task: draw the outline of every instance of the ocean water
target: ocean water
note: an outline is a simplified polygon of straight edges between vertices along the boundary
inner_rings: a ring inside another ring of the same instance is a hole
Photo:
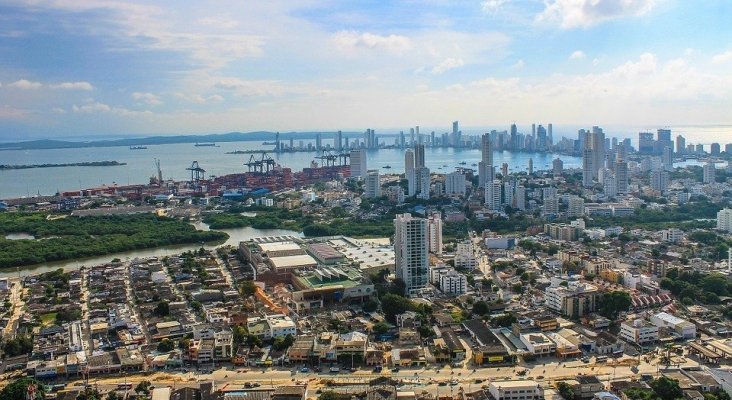
[[[156,174],[155,159],[159,159],[164,179],[184,180],[190,178],[190,171],[185,170],[196,160],[206,172],[206,176],[247,172],[247,167],[243,164],[250,159],[250,154],[225,154],[237,150],[270,150],[274,146],[264,146],[262,142],[244,141],[240,142],[219,143],[217,147],[197,147],[189,143],[183,144],[149,145],[147,149],[131,150],[127,147],[107,147],[91,148],[0,151],[0,164],[22,165],[35,164],[55,164],[100,161],[115,161],[127,163],[123,166],[38,168],[0,171],[0,198],[9,198],[38,195],[51,195],[59,191],[68,191],[109,185],[145,184]],[[476,149],[426,148],[425,153],[425,163],[434,173],[450,173],[457,167],[478,168],[472,165],[480,162],[480,151]],[[499,170],[503,162],[509,164],[510,172],[527,171],[528,161],[532,157],[535,170],[550,169],[553,158],[559,157],[563,160],[565,168],[581,167],[581,158],[547,153],[504,152],[494,152],[494,163]],[[404,173],[404,149],[380,149],[368,151],[368,169],[379,169],[383,173]],[[319,153],[313,152],[280,153],[267,153],[281,165],[298,172],[309,165]],[[332,140],[323,140],[323,145],[332,144]],[[304,146],[313,141],[304,140]]]

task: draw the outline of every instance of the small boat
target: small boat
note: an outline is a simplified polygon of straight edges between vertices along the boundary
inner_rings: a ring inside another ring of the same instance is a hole
[[[472,166],[477,166],[477,163],[473,163]]]
[[[130,146],[129,149],[132,150],[136,150],[147,149],[147,147],[145,146]]]
[[[463,161],[458,164],[462,165],[466,165],[468,163],[464,161]]]
[[[214,143],[195,143],[195,146],[198,147],[214,147],[217,145]]]
[[[389,165],[387,165],[382,168],[386,169],[390,169],[393,168]]]
[[[449,166],[445,164],[444,166],[443,164],[443,167],[447,167]]]

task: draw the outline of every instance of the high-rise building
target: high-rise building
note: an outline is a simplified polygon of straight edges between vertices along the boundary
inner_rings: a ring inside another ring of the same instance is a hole
[[[715,183],[716,181],[716,168],[714,163],[710,161],[708,163],[704,165],[703,170],[703,183],[708,184]]]
[[[337,151],[341,151],[343,147],[342,146],[342,131],[338,130],[336,134],[334,146]]]
[[[593,161],[593,178],[597,178],[597,171],[601,168],[605,167],[606,154],[606,150],[605,135],[601,127],[593,126],[592,129],[592,139]]]
[[[414,149],[415,161],[415,168],[424,167],[425,165],[425,146],[422,144],[417,144]]]
[[[715,156],[719,156],[721,152],[720,144],[718,143],[712,143],[710,147],[710,155]]]
[[[672,147],[668,146],[664,146],[662,150],[662,160],[661,160],[663,168],[668,171],[672,171],[673,169],[673,152]]]
[[[427,286],[429,278],[428,260],[427,219],[416,218],[409,214],[397,214],[394,220],[395,230],[394,244],[395,258],[395,268],[396,276],[404,282],[406,286],[406,293],[411,295]]]
[[[507,163],[503,163],[501,167],[501,172],[503,179],[506,179],[508,177],[509,171],[509,164]]]
[[[583,151],[583,156],[582,160],[583,164],[583,187],[593,187],[594,171],[594,162],[593,151],[591,147],[591,141],[585,138],[585,147]]]
[[[457,135],[459,131],[459,123],[458,121],[454,121],[452,124],[452,131],[453,135]]]
[[[513,207],[514,203],[514,182],[510,181],[505,181],[503,185],[503,194],[504,192],[503,204],[506,205]]]
[[[493,152],[490,134],[486,133],[481,136],[481,160],[479,163],[479,187],[485,187],[485,183],[493,181]]]
[[[361,178],[365,176],[367,169],[367,155],[366,150],[362,149],[358,149],[350,151],[350,176],[353,178]]]
[[[517,150],[518,134],[517,128],[516,124],[511,124],[510,129],[510,142],[509,149],[512,150]]]
[[[679,135],[676,138],[676,153],[683,154],[686,150],[686,144],[685,139],[683,136]]]
[[[442,254],[443,241],[442,234],[442,222],[440,212],[436,212],[429,216],[427,223],[428,225],[428,251],[433,254],[440,255]]]
[[[553,174],[556,178],[557,177],[561,176],[563,172],[563,161],[559,158],[557,156],[557,158],[553,160],[552,164],[553,168]]]
[[[317,133],[316,136],[316,150],[320,151],[322,148],[322,137],[321,133]]]
[[[578,196],[570,196],[568,200],[568,209],[567,213],[568,217],[572,218],[579,217],[583,216],[584,212],[584,199]]]
[[[497,211],[501,211],[501,182],[498,180],[493,180],[492,182],[486,183],[485,192],[485,203],[487,207],[491,210]]]
[[[413,149],[407,149],[405,152],[405,177],[408,182],[408,187],[407,196],[414,196],[416,193],[415,167],[415,157]]]
[[[605,197],[611,199],[617,197],[618,193],[617,191],[616,180],[615,176],[608,176],[604,178],[603,186],[603,190]]]
[[[547,133],[545,128],[541,125],[540,124],[536,130],[536,149],[540,151],[546,150],[547,148]]]
[[[559,212],[559,198],[556,196],[555,196],[544,199],[543,210],[542,210],[545,215],[557,215]]]
[[[533,166],[533,158],[529,158],[528,165],[528,174],[531,175],[532,175],[534,171]]]
[[[368,170],[366,175],[366,179],[365,196],[368,198],[374,198],[381,197],[381,188],[379,172],[378,170]]]
[[[664,195],[667,190],[669,179],[669,172],[664,170],[655,170],[651,172],[650,181],[652,189]]]
[[[619,195],[627,195],[629,190],[628,189],[628,167],[627,163],[624,160],[616,162],[615,168],[615,177],[616,193]]]
[[[732,143],[729,143],[725,145],[725,153],[727,153],[727,155],[732,155]]]
[[[639,132],[639,143],[638,152],[644,154],[652,154],[655,149],[655,141],[651,132]]]
[[[548,147],[552,147],[554,142],[553,141],[553,124],[551,123],[550,122],[547,126],[547,143]]]
[[[514,197],[515,207],[516,208],[520,210],[525,210],[526,208],[526,190],[524,186],[519,184],[516,188],[516,192]]]
[[[425,167],[418,167],[414,169],[415,185],[417,198],[424,199],[426,200],[430,198],[430,172],[429,168]]]
[[[465,175],[459,171],[455,171],[446,175],[445,184],[445,193],[449,195],[465,195],[466,189],[466,180]]]
[[[732,209],[724,209],[720,210],[717,214],[717,229],[728,232],[732,232]]]

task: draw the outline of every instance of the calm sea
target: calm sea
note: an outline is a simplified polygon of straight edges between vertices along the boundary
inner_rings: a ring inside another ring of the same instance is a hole
[[[131,150],[127,147],[112,147],[65,149],[0,151],[0,164],[22,165],[35,164],[55,164],[100,161],[115,161],[127,163],[123,166],[97,167],[75,167],[41,168],[0,171],[0,198],[10,198],[37,195],[51,195],[59,191],[68,191],[107,185],[143,184],[156,174],[154,159],[159,159],[164,179],[184,180],[190,178],[190,172],[186,170],[195,159],[206,172],[206,176],[246,172],[249,154],[225,154],[237,150],[272,149],[258,141],[239,142],[221,143],[216,147],[197,147],[191,144],[148,145],[147,149]],[[434,173],[450,173],[457,167],[477,168],[471,165],[480,162],[480,150],[474,149],[428,148],[425,155],[425,163]],[[494,152],[494,162],[498,169],[505,161],[511,171],[517,172],[528,169],[528,159],[533,158],[534,170],[550,169],[552,160],[558,156],[563,160],[565,168],[572,168],[581,166],[581,158],[546,153]],[[404,149],[382,149],[368,151],[368,169],[379,169],[384,173],[404,173]],[[300,152],[296,153],[270,154],[279,164],[297,171],[309,166],[318,154],[314,152]],[[332,141],[323,140],[323,145],[332,145]],[[306,147],[310,141],[302,141]],[[301,141],[295,141],[296,147]]]

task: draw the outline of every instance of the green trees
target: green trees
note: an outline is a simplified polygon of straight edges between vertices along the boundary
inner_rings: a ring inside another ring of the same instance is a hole
[[[481,300],[474,303],[473,306],[472,310],[473,314],[479,315],[482,316],[488,314],[490,311],[489,305],[484,301]]]
[[[175,343],[171,340],[166,338],[162,340],[162,341],[158,343],[157,350],[158,352],[165,353],[169,352],[173,350],[175,346]]]
[[[396,319],[396,315],[401,314],[410,309],[410,301],[404,297],[391,293],[387,293],[382,297],[381,302],[382,309],[384,313],[387,320],[395,324]]]
[[[5,355],[11,357],[19,355],[24,354],[30,353],[33,349],[33,342],[31,336],[20,336],[20,335],[6,341],[3,346],[3,351]]]
[[[278,337],[273,340],[273,347],[275,350],[282,351],[288,348],[295,342],[295,338],[290,334],[289,334],[284,337]]]
[[[388,332],[390,328],[388,324],[384,322],[379,322],[374,325],[372,329],[375,334],[384,334]]]
[[[169,315],[170,314],[169,305],[168,303],[164,301],[159,301],[161,302],[158,302],[154,310],[154,314],[160,317],[165,317]]]
[[[557,384],[557,390],[562,397],[566,400],[572,400],[575,398],[575,394],[572,388],[572,386],[565,382],[562,381]]]
[[[240,287],[240,291],[243,297],[249,297],[255,294],[256,290],[256,286],[252,280],[246,280],[241,282]]]
[[[143,215],[78,218],[74,217],[46,220],[46,213],[1,213],[0,218],[0,268],[28,265],[45,262],[102,255],[125,251],[177,244],[197,243],[223,240],[228,237],[227,233],[212,231],[198,231],[186,221],[150,215]],[[45,240],[8,240],[3,237],[9,233],[27,233]]]
[[[669,400],[683,398],[683,393],[679,386],[678,380],[671,379],[664,377],[659,378],[651,381],[650,386],[659,397],[665,400],[667,399]]]
[[[623,311],[628,311],[632,303],[630,296],[627,292],[619,291],[612,291],[602,295],[598,312],[603,316],[612,320],[617,319],[619,313]]]
[[[36,379],[24,377],[16,380],[8,385],[0,391],[0,399],[7,400],[27,400],[27,390],[29,385],[35,385],[36,389],[35,399],[40,400],[45,398],[45,385],[44,385]]]

